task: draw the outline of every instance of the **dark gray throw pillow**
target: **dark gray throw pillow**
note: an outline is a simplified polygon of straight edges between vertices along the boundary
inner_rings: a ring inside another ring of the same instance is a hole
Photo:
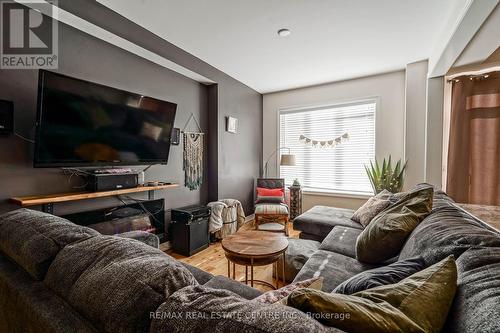
[[[362,272],[345,281],[336,287],[331,293],[336,293],[349,295],[361,291],[380,286],[397,283],[413,274],[426,268],[425,261],[421,256],[408,259],[393,263],[387,266],[380,267]]]

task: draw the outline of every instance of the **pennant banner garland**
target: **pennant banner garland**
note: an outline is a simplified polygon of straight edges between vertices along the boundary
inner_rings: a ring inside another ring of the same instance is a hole
[[[303,135],[300,135],[299,140],[302,143],[309,146],[323,148],[333,148],[338,145],[342,143],[344,143],[348,141],[350,137],[348,133],[344,133],[343,135],[331,140],[314,140],[307,137]]]

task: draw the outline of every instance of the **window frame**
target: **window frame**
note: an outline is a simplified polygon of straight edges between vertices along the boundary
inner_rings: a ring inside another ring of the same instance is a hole
[[[296,113],[319,110],[331,108],[342,107],[364,104],[373,103],[375,104],[374,117],[374,155],[376,158],[378,149],[377,122],[378,114],[380,106],[380,96],[375,96],[363,98],[346,100],[344,101],[338,101],[319,105],[317,104],[298,106],[278,108],[276,125],[276,138],[275,149],[280,149],[281,133],[280,126],[281,128],[280,115],[288,113]],[[368,198],[374,195],[374,193],[365,193],[346,191],[318,189],[304,187],[303,192],[307,194],[322,196],[330,196],[350,198]],[[275,155],[276,170],[277,176],[281,177],[280,159],[281,153]],[[292,184],[284,184],[288,186]]]

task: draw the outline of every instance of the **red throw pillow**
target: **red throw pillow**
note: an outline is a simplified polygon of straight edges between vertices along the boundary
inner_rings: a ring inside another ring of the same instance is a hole
[[[257,193],[256,204],[264,203],[273,204],[279,204],[284,203],[284,197],[285,199],[284,190],[285,189],[281,188],[271,189],[258,187],[257,189]]]
[[[282,188],[271,189],[265,188],[257,187],[257,195],[263,197],[283,197],[284,195],[284,189]]]

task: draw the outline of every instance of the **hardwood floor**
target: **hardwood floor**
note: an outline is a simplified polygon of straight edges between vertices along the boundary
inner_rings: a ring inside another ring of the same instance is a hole
[[[186,257],[170,251],[165,252],[177,259],[215,275],[222,275],[227,276],[227,262],[220,241],[212,244],[208,248],[190,257]],[[267,265],[269,266],[254,267],[254,278],[257,279],[267,281],[274,284],[274,280],[272,277],[272,265]],[[245,275],[245,267],[236,265],[236,279],[240,281],[244,281]],[[289,238],[298,238],[299,231],[293,230],[291,222],[289,225]],[[241,230],[253,230],[253,221],[251,221],[242,226]],[[254,284],[254,288],[264,291],[270,290],[270,288],[260,284]]]

